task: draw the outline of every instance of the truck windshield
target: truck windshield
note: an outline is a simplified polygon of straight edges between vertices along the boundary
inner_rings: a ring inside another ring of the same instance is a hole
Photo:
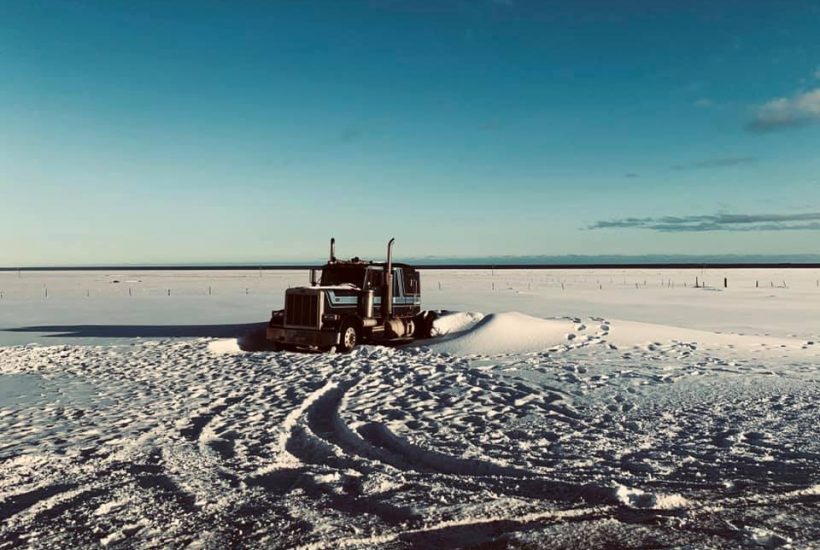
[[[325,268],[322,273],[321,282],[321,286],[332,286],[344,284],[352,284],[357,287],[361,288],[364,282],[365,276],[365,270],[362,268],[338,267],[332,268]]]

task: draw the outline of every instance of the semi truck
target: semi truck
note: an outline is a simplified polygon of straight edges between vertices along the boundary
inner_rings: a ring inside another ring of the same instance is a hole
[[[311,269],[309,286],[286,289],[283,309],[273,311],[265,336],[273,349],[309,349],[323,351],[334,349],[341,352],[348,352],[361,343],[405,342],[429,332],[430,315],[421,311],[421,285],[419,272],[410,265],[393,262],[394,237],[388,241],[386,262],[365,261],[356,257],[349,260],[336,259],[335,239],[331,238],[328,262],[319,270]]]

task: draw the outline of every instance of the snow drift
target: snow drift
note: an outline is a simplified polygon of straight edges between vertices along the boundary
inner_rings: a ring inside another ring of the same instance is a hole
[[[523,353],[542,350],[566,341],[567,335],[572,332],[574,326],[572,322],[567,320],[554,320],[540,319],[516,312],[509,312],[485,315],[473,313],[454,315],[458,320],[468,319],[480,319],[473,324],[451,322],[449,315],[438,321],[444,326],[460,324],[463,330],[459,331],[451,329],[444,333],[451,335],[427,345],[430,349],[437,352],[458,355],[478,354],[491,355],[507,353]]]
[[[476,312],[447,312],[434,322],[432,335],[441,337],[416,343],[436,352],[457,355],[484,355],[525,354],[551,350],[579,348],[591,345],[604,345],[614,348],[637,348],[647,350],[660,350],[672,347],[676,348],[721,347],[740,352],[752,352],[756,354],[784,350],[811,350],[813,342],[798,339],[718,333],[657,324],[618,320],[566,318],[543,319],[517,312],[484,314]]]

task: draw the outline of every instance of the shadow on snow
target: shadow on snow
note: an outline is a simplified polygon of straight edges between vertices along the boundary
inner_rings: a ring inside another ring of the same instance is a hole
[[[2,329],[7,332],[26,333],[41,333],[51,337],[102,338],[189,338],[193,337],[238,338],[253,332],[264,332],[265,323],[246,323],[242,324],[196,325],[57,325],[32,326]]]

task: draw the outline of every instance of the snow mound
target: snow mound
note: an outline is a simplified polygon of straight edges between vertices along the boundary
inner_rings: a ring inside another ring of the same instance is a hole
[[[474,312],[447,312],[434,321],[431,334],[436,339],[422,343],[432,351],[454,355],[487,355],[492,356],[560,350],[576,350],[593,345],[606,345],[614,349],[628,348],[665,355],[690,352],[701,347],[730,349],[756,353],[770,352],[779,353],[786,349],[808,353],[809,347],[800,339],[712,332],[664,325],[622,320],[608,320],[592,317],[583,321],[579,318],[539,318],[516,312],[485,314]]]
[[[457,355],[475,354],[494,355],[509,353],[524,353],[542,350],[566,341],[568,333],[572,331],[574,326],[570,320],[562,319],[542,319],[516,312],[490,314],[483,317],[469,329],[452,335],[428,346],[432,351]],[[462,321],[463,317],[453,322]],[[481,315],[479,314],[463,314],[467,315]]]
[[[209,342],[207,347],[209,352],[217,355],[226,354],[242,353],[238,340],[234,338],[230,338],[228,339],[219,339]]]
[[[784,537],[765,529],[757,527],[748,527],[744,530],[746,535],[744,538],[755,546],[770,549],[776,548],[790,544],[793,541],[788,537]]]
[[[459,332],[462,332],[471,328],[485,317],[484,313],[472,312],[447,312],[442,314],[434,320],[431,330],[431,336],[436,337],[448,335]]]
[[[689,506],[690,502],[685,498],[677,494],[658,494],[648,493],[639,489],[626,487],[626,486],[616,484],[614,488],[614,496],[618,501],[627,506],[633,508],[663,510],[668,510],[684,508]]]

